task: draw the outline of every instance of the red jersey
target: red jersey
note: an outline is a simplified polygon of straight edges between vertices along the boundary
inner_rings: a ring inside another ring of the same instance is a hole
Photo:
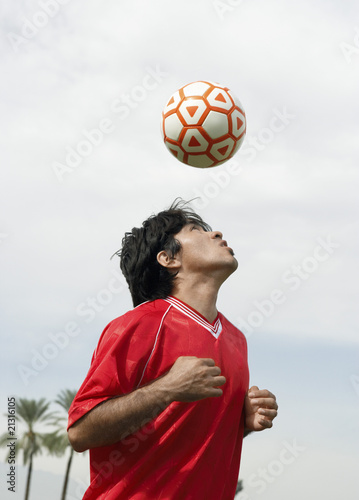
[[[191,307],[174,297],[143,303],[110,323],[103,332],[93,356],[90,369],[69,410],[69,427],[81,417],[101,402],[119,395],[124,395],[156,379],[168,371],[179,356],[193,356],[213,359],[226,379],[222,396],[189,403],[173,402],[146,426],[122,440],[110,446],[90,449],[90,471],[91,483],[82,500],[230,500],[234,498],[238,476],[244,427],[243,404],[249,381],[246,341],[244,335],[221,314],[211,323]]]

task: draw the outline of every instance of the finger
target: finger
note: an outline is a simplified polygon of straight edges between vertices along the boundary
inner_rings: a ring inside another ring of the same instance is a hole
[[[208,396],[209,397],[218,397],[223,395],[223,390],[219,388],[212,388],[209,393]]]
[[[199,358],[202,362],[204,364],[208,366],[215,366],[215,361],[211,358]]]
[[[207,373],[211,375],[212,376],[217,376],[221,374],[221,370],[218,366],[208,367]]]
[[[213,377],[212,382],[213,387],[216,387],[224,385],[226,382],[226,378],[223,376],[215,376],[217,377]]]
[[[256,398],[254,399],[251,400],[251,401],[253,405],[256,405],[261,408],[271,408],[276,410],[278,409],[278,405],[274,398]]]
[[[276,417],[278,413],[277,410],[273,409],[268,409],[260,408],[258,411],[259,414],[265,416],[263,417],[267,417],[272,420]]]
[[[249,394],[247,394],[251,397],[260,398],[273,398],[275,401],[276,399],[276,398],[274,394],[267,390],[259,390],[257,387],[255,391],[254,388],[251,388]]]
[[[273,424],[271,420],[263,419],[265,418],[261,419],[257,422],[264,428],[270,428],[274,425]]]

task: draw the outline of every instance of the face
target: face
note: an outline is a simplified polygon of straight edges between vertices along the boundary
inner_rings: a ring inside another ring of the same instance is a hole
[[[234,256],[233,248],[229,247],[223,237],[222,233],[218,231],[206,231],[200,226],[191,222],[182,228],[182,229],[175,237],[180,243],[182,248],[176,256],[181,267],[179,272],[186,273],[197,273],[216,276],[225,279],[237,269],[238,263]]]

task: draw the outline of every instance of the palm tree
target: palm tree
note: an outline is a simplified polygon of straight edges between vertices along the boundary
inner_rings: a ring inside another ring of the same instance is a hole
[[[65,500],[67,489],[70,470],[74,453],[73,449],[69,442],[66,430],[66,424],[64,424],[64,417],[60,417],[54,422],[57,426],[56,431],[48,438],[47,445],[49,452],[61,457],[66,451],[69,446],[70,450],[70,453],[67,464],[63,486],[61,500]],[[55,402],[61,406],[65,410],[66,414],[68,413],[70,406],[75,396],[77,391],[68,389],[60,391]]]
[[[61,500],[65,500],[73,455],[74,455],[74,451],[67,436],[66,427],[66,418],[62,414],[61,416],[55,415],[51,423],[57,428],[52,432],[47,434],[44,441],[44,445],[50,454],[61,458],[69,447],[70,449],[70,454],[67,463],[64,482],[61,495]],[[76,391],[72,391],[68,389],[64,389],[58,394],[55,403],[59,404],[67,413],[76,394]]]
[[[47,448],[46,442],[48,434],[39,432],[35,430],[35,426],[41,423],[45,423],[47,425],[51,424],[51,419],[53,419],[53,413],[48,411],[50,403],[44,398],[37,400],[32,400],[24,398],[19,398],[16,402],[16,420],[25,424],[26,428],[25,432],[18,438],[16,445],[18,449],[23,450],[23,457],[24,465],[29,464],[27,478],[25,493],[25,500],[28,500],[29,496],[33,462],[34,456],[41,454],[44,446]],[[0,445],[4,445],[8,438],[8,434],[3,434],[0,438]]]

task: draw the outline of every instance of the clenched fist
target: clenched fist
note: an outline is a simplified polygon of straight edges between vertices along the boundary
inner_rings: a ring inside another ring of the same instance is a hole
[[[247,431],[260,431],[272,427],[274,418],[277,416],[278,410],[278,405],[276,401],[276,397],[268,390],[261,390],[256,386],[252,386],[249,390],[245,398],[244,406],[245,414],[245,427]]]
[[[172,395],[174,401],[191,402],[211,397],[219,397],[224,393],[219,387],[225,384],[226,380],[225,377],[220,375],[221,371],[219,367],[215,365],[214,359],[208,358],[200,358],[193,356],[183,356],[178,358],[164,378],[169,391]]]

